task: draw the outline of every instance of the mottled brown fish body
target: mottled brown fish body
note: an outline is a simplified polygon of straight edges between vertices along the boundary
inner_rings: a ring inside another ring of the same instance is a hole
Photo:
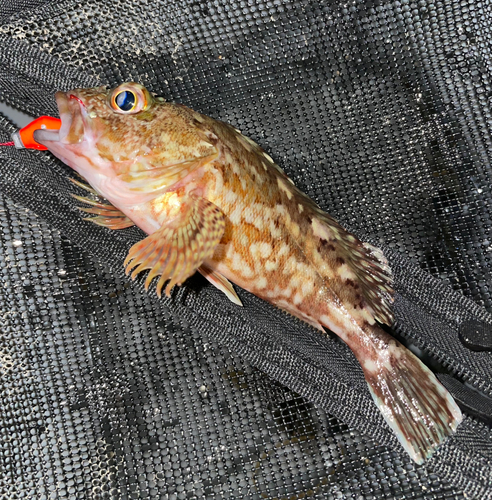
[[[230,281],[307,322],[319,330],[330,329],[344,340],[359,360],[371,393],[383,416],[411,457],[420,464],[448,435],[452,434],[461,420],[459,408],[435,377],[418,359],[379,327],[377,321],[391,326],[393,296],[391,272],[381,250],[358,240],[302,193],[262,149],[231,126],[151,95],[142,85],[127,82],[110,91],[103,88],[76,90],[56,95],[62,121],[61,131],[37,131],[34,138],[83,176],[96,192],[111,203],[76,196],[87,205],[83,211],[93,215],[91,222],[113,229],[121,229],[136,224],[149,235],[130,249],[125,265],[133,278],[143,270],[149,270],[145,283],[147,289],[155,277],[158,296],[166,283],[166,294],[198,271],[235,303],[242,304]]]
[[[253,142],[228,125],[202,117],[207,122],[198,124],[214,132],[214,145],[219,151],[218,158],[206,166],[202,183],[207,186],[204,196],[218,207],[225,215],[226,222],[224,235],[209,264],[239,285],[264,299],[285,309],[320,329],[323,324],[322,317],[330,316],[333,308],[347,309],[360,324],[374,323],[373,312],[369,311],[361,288],[346,256],[347,246],[361,258],[368,257],[368,251],[362,244],[319,209],[308,197],[298,190],[266,153]],[[391,303],[389,279],[387,275],[382,289]],[[344,248],[338,243],[344,238],[346,242]],[[389,306],[385,311],[390,315]]]

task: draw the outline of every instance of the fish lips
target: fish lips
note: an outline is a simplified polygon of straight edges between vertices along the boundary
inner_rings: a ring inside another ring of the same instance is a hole
[[[86,120],[87,112],[83,101],[78,97],[72,93],[56,92],[55,97],[59,111],[61,122],[60,130],[42,129],[35,130],[33,136],[35,141],[49,148],[49,142],[57,142],[69,145],[74,144],[78,144],[84,140]]]

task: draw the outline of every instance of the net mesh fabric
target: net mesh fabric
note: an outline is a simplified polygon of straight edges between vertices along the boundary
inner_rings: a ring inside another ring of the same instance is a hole
[[[426,466],[415,467],[399,448],[372,403],[359,368],[346,347],[332,338],[322,338],[302,323],[240,290],[245,307],[239,310],[197,276],[169,299],[159,300],[142,292],[142,279],[130,287],[120,266],[131,243],[142,237],[136,229],[115,233],[83,222],[69,193],[76,190],[66,178],[69,170],[45,153],[0,150],[3,244],[2,369],[3,495],[41,498],[295,498],[454,498],[490,496],[491,429],[467,417],[458,432]],[[490,219],[489,32],[487,3],[473,2],[324,2],[217,2],[213,3],[71,2],[10,3],[0,7],[0,98],[33,115],[56,114],[53,96],[55,90],[136,80],[163,96],[230,123],[264,147],[301,189],[348,227],[386,250],[396,275],[398,331],[462,380],[490,395],[490,355],[469,352],[457,341],[457,327],[468,318],[490,321]],[[13,126],[2,119],[0,142],[6,141]],[[444,285],[419,269],[417,265],[444,281]]]
[[[377,445],[263,374],[167,310],[157,308],[145,293],[134,291],[125,280],[116,278],[107,267],[98,264],[31,213],[2,197],[3,289],[2,388],[2,499],[21,495],[31,498],[179,498],[333,498],[413,498],[428,490],[422,498],[463,498],[426,468],[413,466],[408,457]]]

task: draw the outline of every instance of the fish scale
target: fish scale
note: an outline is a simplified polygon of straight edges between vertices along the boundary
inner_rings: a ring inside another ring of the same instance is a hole
[[[207,193],[209,199],[218,206],[228,215],[236,210],[241,214],[241,220],[227,231],[221,243],[225,246],[230,245],[244,260],[244,264],[234,262],[230,252],[221,249],[220,258],[214,261],[225,276],[272,303],[277,296],[292,297],[298,304],[307,299],[306,307],[289,308],[292,314],[306,316],[305,308],[313,308],[312,294],[304,294],[308,277],[306,269],[311,269],[314,263],[321,274],[313,288],[321,289],[325,286],[324,280],[328,279],[332,290],[346,302],[365,312],[366,317],[371,315],[362,299],[360,287],[347,285],[347,280],[336,280],[337,276],[344,273],[349,278],[354,278],[353,273],[342,268],[345,264],[344,252],[340,248],[332,233],[341,231],[340,227],[324,228],[331,243],[315,237],[313,223],[317,216],[317,207],[313,209],[313,203],[293,186],[291,182],[285,182],[283,172],[279,169],[269,169],[263,172],[254,163],[264,165],[266,159],[272,166],[274,161],[264,155],[260,148],[250,141],[238,140],[239,144],[246,142],[248,154],[236,147],[231,140],[223,149],[230,153],[226,155],[220,150],[218,159],[213,162],[211,169],[221,173],[203,181],[210,186]],[[269,271],[262,260],[251,256],[250,248],[258,241],[278,241],[289,242],[288,253],[277,266],[276,273]],[[269,282],[281,286],[276,295],[264,294],[264,287],[255,286],[260,275],[267,274]],[[228,157],[233,152],[240,172],[249,185],[243,190],[238,175],[222,157]],[[276,228],[282,228],[281,234],[274,237],[268,228],[270,219],[265,215],[272,211],[276,214]],[[214,132],[225,142],[233,127],[215,124]],[[240,273],[242,267],[250,270],[252,260],[263,267],[255,266],[255,280]],[[328,313],[323,308],[328,297],[322,298],[317,316]],[[237,202],[232,206],[224,202],[232,191]],[[245,243],[242,238],[234,238],[235,232],[250,235]],[[296,265],[305,264],[304,272],[296,273]],[[255,202],[258,207],[257,214],[251,215],[251,207]],[[220,176],[220,193],[216,195],[217,176]],[[305,236],[302,248],[298,242],[301,232]],[[253,225],[258,231],[245,231],[247,225]],[[295,260],[290,263],[291,270],[285,266],[289,256]],[[312,317],[309,323],[318,324],[317,317]],[[237,272],[234,276],[228,270],[232,268]],[[251,195],[245,197],[245,191]],[[297,285],[291,285],[295,279]],[[234,136],[239,134],[234,130]]]
[[[425,365],[378,325],[377,321],[391,325],[393,296],[391,272],[381,250],[358,240],[302,193],[262,149],[231,126],[151,95],[142,85],[127,82],[114,89],[78,89],[56,95],[62,123],[60,130],[37,130],[33,137],[85,178],[96,192],[108,200],[115,208],[102,207],[107,220],[99,214],[91,221],[113,229],[127,227],[129,219],[149,235],[131,248],[124,262],[133,279],[140,271],[149,270],[145,286],[156,278],[158,295],[167,281],[166,294],[198,271],[237,305],[241,304],[232,282],[307,322],[323,333],[328,329],[337,334],[351,349],[361,366],[371,394],[383,416],[413,460],[421,464],[456,428],[463,417],[454,400]]]

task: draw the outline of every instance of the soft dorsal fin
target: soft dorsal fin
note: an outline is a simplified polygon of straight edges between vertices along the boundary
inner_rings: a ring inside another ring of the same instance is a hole
[[[165,224],[158,230],[133,246],[130,250],[124,262],[127,274],[133,269],[131,276],[133,280],[138,273],[146,269],[151,269],[145,282],[146,290],[154,277],[160,276],[156,290],[159,297],[164,283],[170,279],[165,292],[169,297],[171,288],[176,284],[180,285],[189,277],[195,273],[205,260],[212,257],[213,253],[223,234],[225,226],[224,216],[220,209],[212,203],[203,198],[190,195],[179,196],[180,213],[176,218]]]
[[[393,322],[392,304],[394,300],[392,284],[393,280],[391,270],[385,257],[380,249],[367,243],[363,243],[337,223],[332,217],[316,208],[316,218],[319,223],[317,230],[320,236],[329,241],[342,251],[345,262],[355,276],[371,314],[380,322],[390,326]]]

